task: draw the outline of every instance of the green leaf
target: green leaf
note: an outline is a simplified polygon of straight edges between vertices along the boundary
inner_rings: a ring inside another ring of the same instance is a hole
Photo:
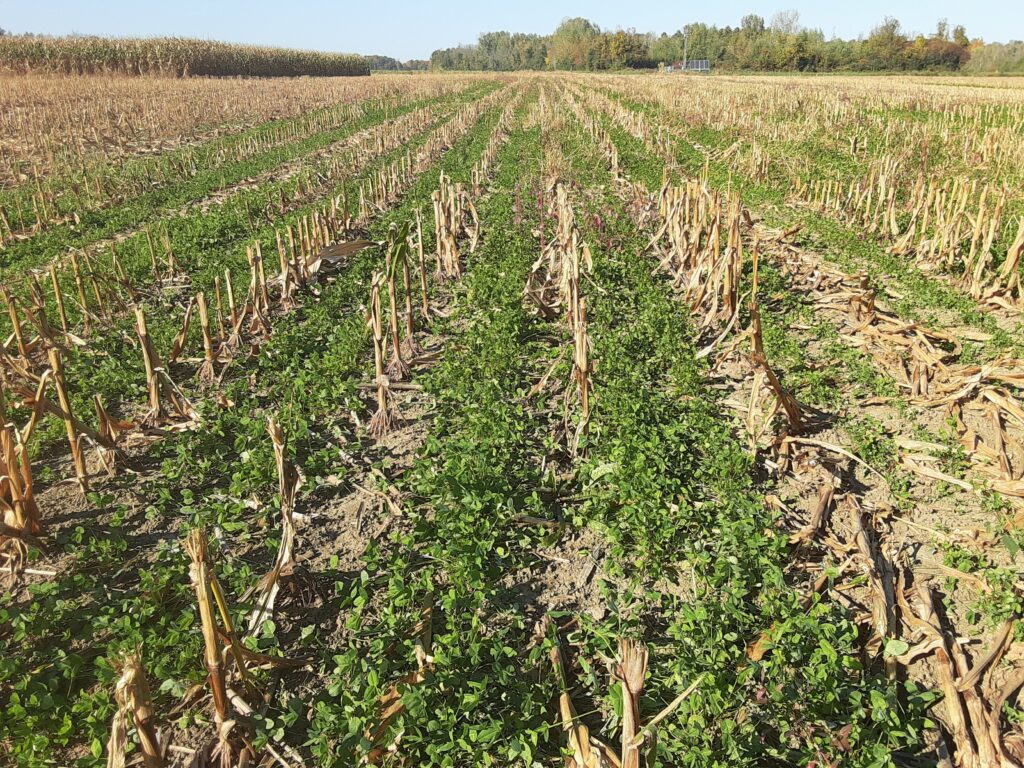
[[[618,462],[607,462],[598,466],[592,471],[590,476],[592,481],[596,481],[618,469]]]
[[[908,652],[910,647],[908,643],[898,639],[892,638],[886,641],[884,649],[884,655],[887,657],[891,657],[900,656]]]

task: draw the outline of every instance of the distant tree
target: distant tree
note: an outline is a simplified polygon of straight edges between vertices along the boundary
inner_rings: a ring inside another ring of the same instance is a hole
[[[556,69],[596,69],[600,63],[600,28],[588,20],[580,17],[565,19],[552,35],[548,54],[552,67]]]
[[[434,51],[429,65],[436,69],[528,70],[551,69],[595,70],[650,67],[682,61],[685,50],[690,59],[708,59],[715,68],[764,71],[911,70],[959,69],[974,55],[981,57],[973,71],[1012,71],[1018,64],[1020,46],[985,46],[980,40],[970,41],[963,26],[951,27],[945,19],[938,23],[934,34],[909,40],[897,19],[889,16],[865,38],[852,40],[827,39],[820,30],[803,28],[796,10],[777,12],[767,26],[763,17],[753,14],[744,16],[737,27],[691,23],[671,33],[643,34],[633,29],[606,31],[583,17],[566,18],[550,36],[490,32],[481,35],[477,44]]]
[[[799,12],[793,9],[778,12],[773,16],[770,27],[773,32],[786,35],[794,35],[800,31]]]
[[[735,33],[730,27],[722,28],[714,27],[703,23],[687,24],[685,28],[689,37],[688,50],[691,59],[707,59],[714,64],[720,64],[724,58],[729,37]],[[680,55],[677,57],[681,59],[683,35],[678,34]]]
[[[895,17],[887,16],[881,25],[873,29],[870,35],[864,42],[862,47],[863,57],[861,62],[862,68],[870,70],[895,70],[905,68],[906,59],[903,54],[908,42],[900,23]]]
[[[597,69],[607,65],[607,53],[602,48],[601,30],[599,26],[586,19],[579,17],[565,21],[556,31],[553,37],[553,42],[559,38],[560,34],[568,39],[571,46],[573,62],[577,68],[588,69]]]
[[[604,68],[620,69],[625,68],[642,68],[653,67],[655,63],[649,54],[649,47],[647,39],[631,28],[627,31],[619,30],[612,34],[606,34],[605,39],[607,54]]]
[[[683,43],[683,33],[677,32],[670,36],[665,32],[651,40],[649,48],[649,55],[652,60],[659,63],[672,64],[682,59]]]
[[[403,69],[402,63],[394,58],[380,55],[369,55],[364,57],[368,62],[371,70],[390,71],[395,71]]]
[[[1012,41],[1006,44],[995,43],[976,45],[972,42],[972,54],[970,59],[965,65],[964,70],[972,72],[1024,73],[1024,42],[1018,41]]]
[[[740,25],[741,31],[751,35],[759,35],[765,31],[765,22],[763,17],[755,14],[749,14],[742,17]]]
[[[513,51],[511,35],[506,31],[481,34],[478,39],[478,51],[483,69],[502,71],[514,70],[513,61]]]

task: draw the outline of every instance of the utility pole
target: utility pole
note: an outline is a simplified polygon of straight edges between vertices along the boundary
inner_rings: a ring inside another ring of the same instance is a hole
[[[683,67],[683,71],[686,72],[687,70],[688,44],[688,33],[689,35],[688,24],[684,29],[684,48]]]

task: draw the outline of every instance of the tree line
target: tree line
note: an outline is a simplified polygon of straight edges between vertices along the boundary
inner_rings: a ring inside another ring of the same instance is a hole
[[[404,62],[388,56],[380,55],[364,55],[363,57],[368,63],[371,69],[375,71],[404,71],[427,70],[431,64],[426,60],[409,60]]]
[[[1024,72],[1024,42],[986,44],[980,39],[970,39],[963,25],[952,27],[943,19],[932,34],[909,35],[896,18],[888,17],[867,35],[856,39],[827,38],[820,30],[803,27],[795,10],[776,14],[769,22],[754,13],[743,17],[737,27],[691,23],[672,34],[641,33],[634,30],[605,30],[584,18],[567,19],[550,35],[497,32],[481,33],[477,43],[433,51],[430,61],[431,69],[502,71],[553,69],[578,70],[651,69],[688,60],[707,59],[715,69],[761,71],[979,71]]]

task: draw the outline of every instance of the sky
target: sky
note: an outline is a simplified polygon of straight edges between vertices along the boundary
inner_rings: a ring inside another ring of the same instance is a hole
[[[909,32],[932,32],[938,19],[965,25],[970,36],[992,41],[1024,40],[1024,4],[1018,0],[978,0],[968,3],[945,0],[861,0],[854,2],[804,2],[793,0],[768,3],[751,0],[729,4],[690,0],[631,2],[604,0],[573,2],[566,0],[514,0],[502,4],[491,0],[362,0],[342,2],[323,0],[97,0],[0,0],[0,27],[15,33],[31,32],[58,35],[74,33],[119,36],[179,36],[330,51],[388,55],[403,60],[428,57],[433,50],[475,41],[480,32],[501,30],[548,34],[566,17],[584,16],[603,28],[672,33],[690,21],[736,26],[745,13],[757,13],[769,20],[776,11],[796,9],[804,26],[821,29],[826,36],[855,37],[865,34],[888,14],[897,17]]]

